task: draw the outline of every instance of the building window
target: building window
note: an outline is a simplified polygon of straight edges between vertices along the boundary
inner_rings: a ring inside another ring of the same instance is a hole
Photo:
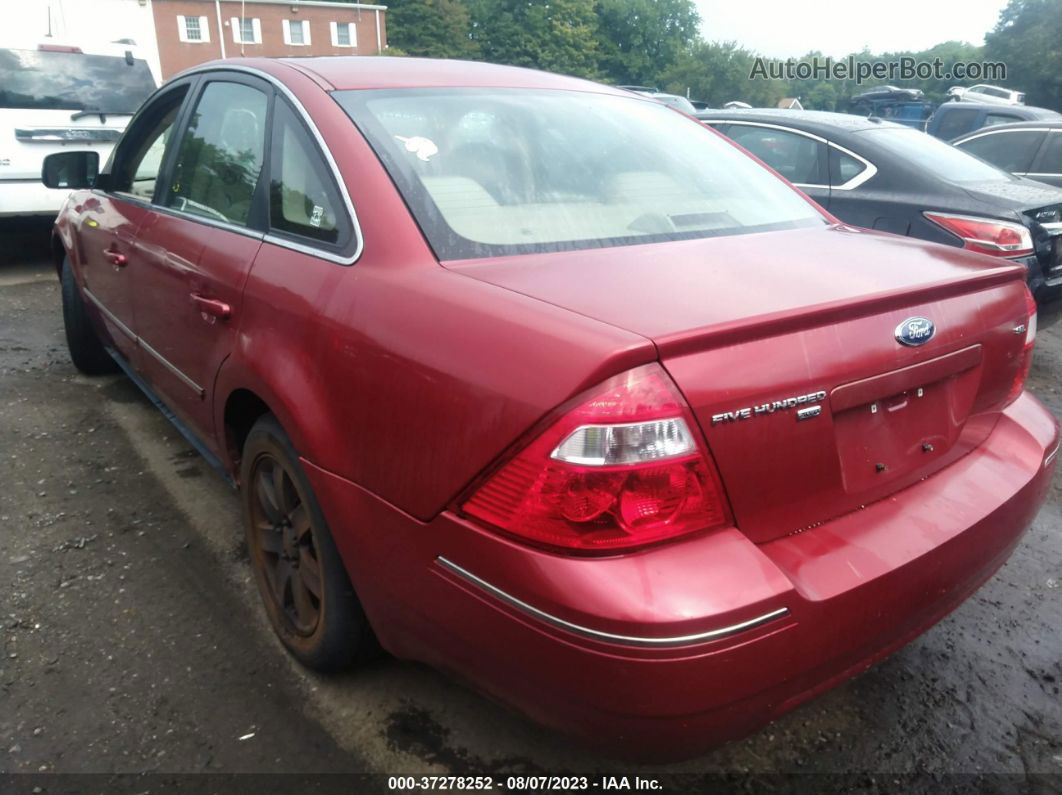
[[[338,47],[357,47],[357,34],[356,27],[353,23],[347,22],[331,22],[332,45]]]
[[[206,16],[177,16],[178,32],[180,41],[190,43],[206,43],[210,41],[208,21]]]
[[[233,41],[239,44],[260,44],[262,41],[260,21],[258,18],[247,18],[233,17],[230,22],[232,31]]]
[[[309,26],[309,20],[283,20],[283,32],[285,44],[294,45],[309,45],[311,42]]]

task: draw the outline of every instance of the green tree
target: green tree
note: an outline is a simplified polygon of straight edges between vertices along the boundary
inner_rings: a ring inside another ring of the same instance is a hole
[[[772,106],[788,92],[788,85],[783,81],[748,79],[757,55],[733,42],[712,42],[699,41],[679,56],[675,63],[661,74],[660,83],[662,88],[670,92],[683,95],[689,94],[691,98],[706,101],[716,108],[731,100],[743,101],[755,106]]]
[[[1007,65],[1008,75],[1005,85],[1025,92],[1027,103],[1057,109],[1062,108],[1062,4],[1055,0],[1011,0],[1001,13],[995,29],[986,35],[985,58],[991,61],[1001,61]]]
[[[477,47],[471,36],[471,16],[466,3],[461,0],[388,0],[387,25],[389,42],[399,53],[423,57],[472,59],[478,55]]]
[[[469,0],[472,22],[472,42],[478,46],[480,55],[485,61],[528,67],[589,78],[598,78],[597,19],[594,9],[594,0]]]
[[[599,68],[604,78],[618,84],[655,85],[664,71],[675,63],[697,38],[700,17],[692,0],[598,0],[596,5],[598,36]]]

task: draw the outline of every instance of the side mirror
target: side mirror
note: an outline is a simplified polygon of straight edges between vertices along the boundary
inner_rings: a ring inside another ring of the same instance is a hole
[[[51,154],[44,158],[42,170],[42,181],[46,187],[73,190],[93,187],[97,178],[99,166],[99,154],[95,151],[70,151]]]

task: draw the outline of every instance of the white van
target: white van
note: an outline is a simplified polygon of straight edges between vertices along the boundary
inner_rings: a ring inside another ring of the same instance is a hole
[[[43,44],[34,49],[0,48],[0,217],[56,214],[69,191],[44,188],[40,178],[43,158],[66,147],[98,150],[101,164],[106,162],[112,147],[139,106],[157,87],[146,61],[134,58],[130,50],[123,56],[84,53],[79,47]]]

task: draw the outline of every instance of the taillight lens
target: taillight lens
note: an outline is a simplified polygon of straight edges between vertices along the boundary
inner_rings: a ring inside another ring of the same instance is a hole
[[[966,249],[995,256],[1008,257],[1024,256],[1032,253],[1034,249],[1031,234],[1028,228],[1019,223],[969,216],[932,212],[924,212],[926,218],[961,238]]]
[[[1026,285],[1025,290],[1025,300],[1027,317],[1025,327],[1024,347],[1022,351],[1020,364],[1006,402],[1009,404],[1018,398],[1022,392],[1031,368],[1037,328],[1037,307],[1033,296]]]
[[[723,525],[729,518],[717,472],[696,439],[694,420],[680,393],[660,366],[653,363],[616,376],[576,400],[563,416],[484,482],[462,506],[464,512],[516,536],[543,545],[582,552],[627,550]]]

